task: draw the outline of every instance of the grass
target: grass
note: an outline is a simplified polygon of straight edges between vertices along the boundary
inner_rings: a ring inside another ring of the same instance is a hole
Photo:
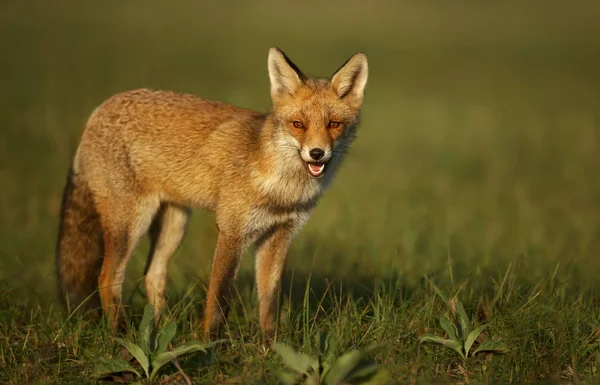
[[[70,317],[57,306],[53,261],[61,190],[85,119],[97,104],[115,92],[136,87],[164,88],[193,93],[265,111],[269,108],[266,56],[268,47],[278,44],[307,74],[330,74],[354,52],[363,49],[369,56],[370,74],[360,135],[338,177],[291,248],[283,296],[280,340],[314,357],[314,336],[321,331],[340,340],[340,353],[377,342],[384,345],[372,358],[389,369],[394,383],[466,382],[485,383],[593,382],[600,360],[600,233],[600,31],[593,2],[568,5],[550,2],[541,7],[531,3],[376,2],[367,8],[362,2],[315,4],[276,3],[215,5],[180,2],[166,6],[156,2],[53,3],[8,1],[0,5],[2,91],[0,95],[0,357],[2,383],[87,383],[98,359],[114,356],[117,345],[104,323],[88,324]],[[260,350],[252,254],[247,253],[236,285],[239,293],[229,319],[228,343],[210,359],[193,356],[180,364],[196,383],[275,384],[273,369],[283,367],[274,354]],[[196,212],[183,245],[170,265],[169,316],[177,322],[176,346],[191,340],[198,329],[216,233],[211,214]],[[475,326],[487,324],[486,334],[510,348],[510,354],[476,357],[466,366],[455,353],[441,346],[418,343],[424,333],[444,334],[437,320],[447,309],[427,280],[459,297]],[[148,246],[144,241],[131,260],[124,293],[133,323],[139,323],[145,299],[140,279]],[[178,370],[172,367],[167,381],[176,381]]]

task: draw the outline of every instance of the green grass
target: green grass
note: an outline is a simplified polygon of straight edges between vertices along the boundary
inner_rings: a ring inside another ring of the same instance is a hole
[[[320,331],[337,336],[341,351],[377,343],[384,345],[373,357],[390,370],[394,383],[467,382],[496,383],[591,382],[597,373],[600,357],[600,44],[598,7],[589,2],[575,5],[519,3],[378,2],[368,6],[358,0],[330,4],[278,2],[259,4],[201,5],[190,1],[167,5],[156,2],[3,2],[0,6],[0,80],[0,383],[86,383],[98,360],[114,355],[117,345],[104,324],[86,324],[70,317],[58,307],[53,261],[61,191],[85,119],[97,104],[117,91],[138,87],[174,89],[265,111],[270,107],[266,58],[269,46],[279,45],[307,74],[329,75],[357,50],[369,56],[370,75],[359,137],[333,185],[291,247],[286,279],[279,340],[314,356],[314,336]],[[283,366],[274,354],[260,350],[252,254],[247,254],[237,284],[239,294],[229,318],[228,343],[210,359],[194,356],[180,363],[196,383],[276,384],[272,369]],[[169,315],[178,322],[177,345],[191,339],[198,330],[216,233],[211,214],[195,212],[183,245],[170,265]],[[443,334],[437,319],[447,310],[425,277],[447,292],[458,293],[475,325],[489,323],[486,333],[512,350],[506,355],[476,357],[466,363],[446,348],[418,342],[423,333]],[[131,260],[124,294],[134,323],[139,322],[145,299],[140,283],[147,245],[145,240]]]

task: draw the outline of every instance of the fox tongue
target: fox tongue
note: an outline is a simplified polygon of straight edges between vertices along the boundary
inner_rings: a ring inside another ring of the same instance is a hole
[[[310,163],[309,166],[310,167],[312,172],[315,173],[315,174],[320,172],[322,165],[320,164],[314,163]]]
[[[321,163],[308,163],[309,172],[314,176],[319,176],[323,173],[325,166],[325,164]]]

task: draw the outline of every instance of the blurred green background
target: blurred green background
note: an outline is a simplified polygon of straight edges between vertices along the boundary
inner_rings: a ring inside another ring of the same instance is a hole
[[[322,277],[375,282],[395,276],[408,287],[415,286],[424,274],[439,274],[441,280],[472,280],[485,287],[487,277],[504,271],[512,264],[518,283],[531,286],[547,276],[564,281],[567,289],[590,288],[594,294],[598,286],[600,234],[600,38],[599,7],[592,2],[356,1],[338,2],[194,2],[105,1],[101,2],[3,1],[0,6],[0,131],[0,283],[3,295],[30,303],[55,301],[54,251],[61,192],[84,122],[94,108],[113,93],[139,87],[170,89],[228,102],[266,112],[270,106],[266,59],[269,46],[279,46],[308,74],[327,77],[355,52],[363,51],[368,55],[370,71],[362,123],[356,142],[340,174],[293,245],[288,269],[299,274],[312,271]],[[171,264],[172,290],[185,290],[191,282],[206,283],[217,232],[210,214],[196,213],[181,250]],[[145,243],[133,257],[127,287],[138,282],[144,262]],[[253,257],[245,258],[242,275],[252,276]]]

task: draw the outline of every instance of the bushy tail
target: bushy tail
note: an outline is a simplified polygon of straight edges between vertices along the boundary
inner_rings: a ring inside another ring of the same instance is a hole
[[[90,189],[82,176],[75,173],[71,168],[63,194],[60,223],[56,255],[56,268],[59,294],[63,304],[71,310],[77,309],[99,315],[101,305],[98,290],[98,278],[103,258],[103,244],[101,226],[99,216],[95,207]]]

